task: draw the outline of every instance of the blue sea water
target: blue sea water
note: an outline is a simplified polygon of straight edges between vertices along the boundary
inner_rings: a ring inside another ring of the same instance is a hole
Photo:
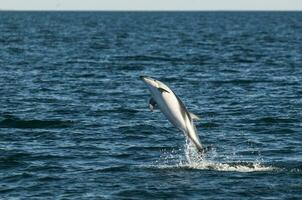
[[[302,12],[0,12],[0,199],[302,199],[302,22]],[[202,144],[213,147],[202,160],[195,155],[182,134],[168,122],[160,111],[150,112],[148,108],[149,91],[140,79],[139,75],[149,75],[169,85],[182,100],[189,110],[202,118],[196,124]]]

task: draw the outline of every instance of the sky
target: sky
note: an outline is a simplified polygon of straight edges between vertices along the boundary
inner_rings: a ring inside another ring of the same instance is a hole
[[[0,10],[302,10],[302,0],[0,0]]]

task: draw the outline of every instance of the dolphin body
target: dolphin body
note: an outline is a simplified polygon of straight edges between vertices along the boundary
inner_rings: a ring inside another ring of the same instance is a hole
[[[192,141],[195,146],[200,153],[206,152],[201,143],[195,126],[192,119],[199,119],[197,116],[187,110],[183,103],[180,99],[168,86],[161,82],[150,77],[140,76],[140,78],[144,81],[151,93],[151,97],[149,101],[149,107],[151,111],[158,107],[170,122],[177,128],[182,131],[186,136],[188,138]]]

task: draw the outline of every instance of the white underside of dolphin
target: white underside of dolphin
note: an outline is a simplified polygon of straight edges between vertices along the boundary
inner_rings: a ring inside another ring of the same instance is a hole
[[[168,86],[161,82],[152,78],[144,76],[139,77],[145,82],[149,89],[151,93],[151,98],[149,102],[149,107],[152,112],[154,108],[159,108],[165,116],[173,125],[184,133],[186,137],[190,139],[195,146],[199,152],[204,152],[204,149],[200,141],[197,131],[193,122],[193,119],[199,119],[197,116],[189,112],[177,95],[171,90]]]

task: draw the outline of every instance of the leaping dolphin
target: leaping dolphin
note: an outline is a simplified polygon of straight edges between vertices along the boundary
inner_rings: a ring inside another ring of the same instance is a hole
[[[166,117],[173,125],[184,133],[186,137],[190,139],[195,146],[199,152],[204,153],[205,149],[202,145],[199,138],[196,128],[193,122],[193,119],[198,119],[200,118],[187,110],[183,103],[180,99],[168,86],[161,82],[150,77],[140,76],[140,78],[144,81],[151,93],[151,97],[149,101],[149,107],[151,111],[152,111],[158,107]]]

